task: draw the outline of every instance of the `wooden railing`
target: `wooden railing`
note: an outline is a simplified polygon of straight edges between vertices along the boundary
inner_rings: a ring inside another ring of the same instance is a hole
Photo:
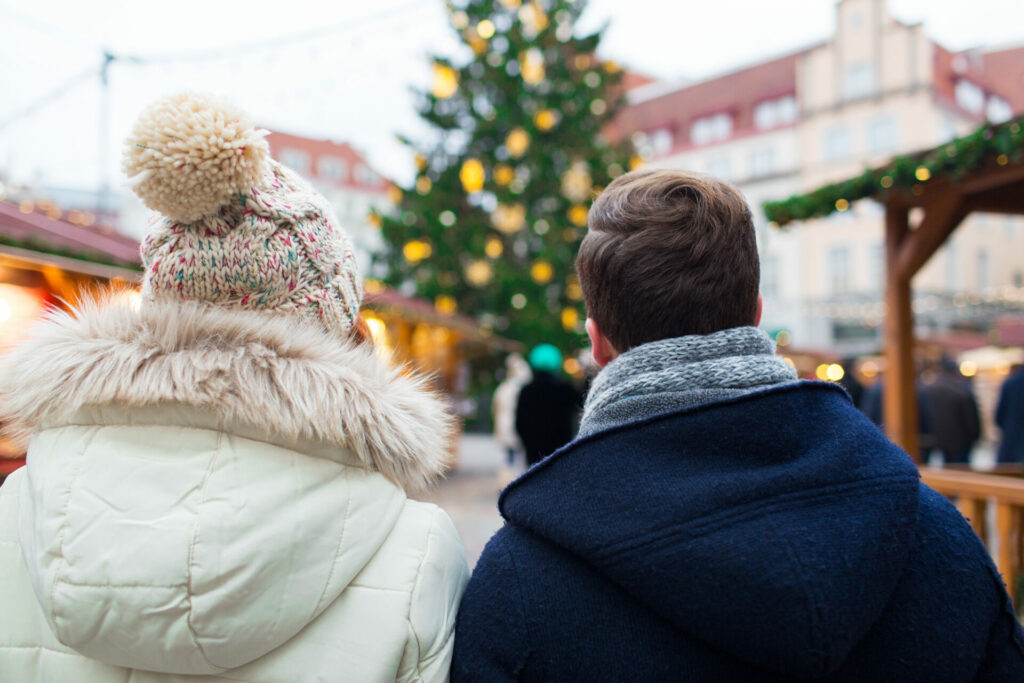
[[[984,473],[959,469],[920,467],[922,481],[943,495],[953,497],[958,508],[991,552],[992,545],[987,524],[987,509],[991,501],[995,506],[994,538],[998,540],[995,558],[995,563],[1003,578],[1014,604],[1018,606],[1018,583],[1022,567],[1022,539],[1024,512],[1024,478],[1020,477],[1021,470],[1018,464],[1013,473],[1002,474]]]

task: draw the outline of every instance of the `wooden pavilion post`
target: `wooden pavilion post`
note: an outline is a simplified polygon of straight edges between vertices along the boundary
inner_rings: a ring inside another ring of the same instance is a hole
[[[909,234],[909,211],[906,206],[891,203],[886,205],[885,238],[887,272],[886,283],[885,355],[886,363],[883,391],[884,422],[888,436],[917,462],[919,456],[918,422],[913,350],[913,315],[911,305],[911,278],[901,272],[899,254]]]

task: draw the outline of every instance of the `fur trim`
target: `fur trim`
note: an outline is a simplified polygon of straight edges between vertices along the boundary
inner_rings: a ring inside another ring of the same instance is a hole
[[[400,486],[414,488],[427,484],[448,467],[453,420],[444,403],[427,389],[424,381],[382,363],[371,348],[340,340],[293,316],[285,317],[186,302],[148,302],[135,311],[126,302],[86,301],[71,312],[54,311],[41,322],[27,340],[5,358],[0,369],[0,414],[12,436],[23,440],[43,426],[62,422],[81,408],[92,405],[147,406],[175,403],[210,411],[226,429],[236,423],[287,439],[320,441],[346,448],[369,468],[378,471]]]

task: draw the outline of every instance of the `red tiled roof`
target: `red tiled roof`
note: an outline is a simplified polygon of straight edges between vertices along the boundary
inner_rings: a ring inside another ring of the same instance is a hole
[[[722,112],[733,114],[733,135],[742,135],[754,128],[754,107],[762,101],[796,92],[796,61],[806,50],[802,51],[750,66],[713,78],[685,86],[673,91],[636,101],[624,109],[615,122],[613,131],[623,135],[638,131],[651,132],[667,128],[672,132],[676,148],[689,146],[690,125],[697,119]],[[637,98],[642,97],[642,91],[633,90],[632,95]]]
[[[140,265],[139,242],[132,238],[118,233],[107,227],[90,227],[74,224],[66,220],[53,218],[34,211],[24,212],[16,205],[6,201],[0,201],[0,241],[7,244],[47,253],[120,266],[136,266]]]
[[[267,138],[273,157],[278,158],[284,148],[298,149],[310,155],[310,169],[302,174],[320,182],[331,182],[340,186],[355,188],[373,192],[385,192],[389,185],[387,179],[375,173],[377,180],[370,184],[358,179],[354,172],[358,164],[370,168],[363,155],[349,144],[325,140],[303,137],[275,131],[270,133]],[[322,157],[334,157],[346,162],[343,177],[337,181],[320,177],[318,161]]]
[[[983,53],[981,57],[987,84],[1009,102],[1015,114],[1024,113],[1024,44],[1016,47],[991,51]]]

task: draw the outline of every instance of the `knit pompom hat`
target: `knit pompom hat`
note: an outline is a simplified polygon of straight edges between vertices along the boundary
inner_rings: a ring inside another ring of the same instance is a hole
[[[143,112],[125,143],[121,167],[142,202],[155,212],[140,250],[145,270],[142,296],[149,299],[196,300],[215,305],[298,314],[344,336],[351,332],[363,297],[352,246],[327,202],[300,177],[270,158],[264,131],[256,129],[245,113],[230,104],[210,96],[186,93],[159,99]]]

